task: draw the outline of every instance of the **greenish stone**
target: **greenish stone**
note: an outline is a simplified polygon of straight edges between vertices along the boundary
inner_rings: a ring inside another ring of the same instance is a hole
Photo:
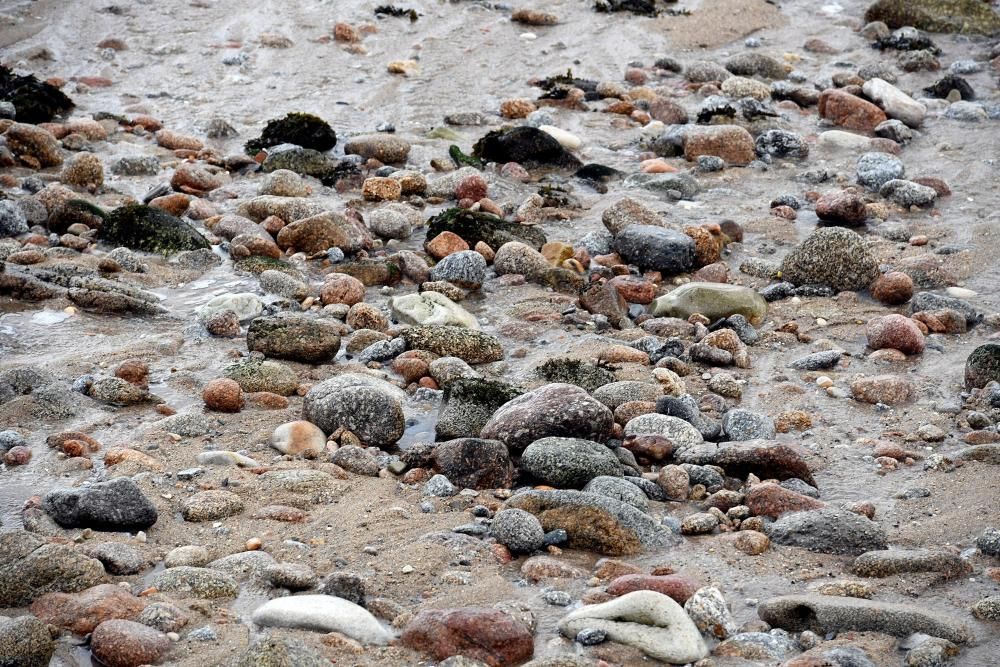
[[[685,319],[696,313],[700,313],[712,321],[738,314],[744,315],[750,322],[756,326],[761,324],[767,312],[767,304],[757,291],[746,287],[721,283],[693,282],[681,286],[669,293],[654,300],[652,307],[653,317],[673,317]]]

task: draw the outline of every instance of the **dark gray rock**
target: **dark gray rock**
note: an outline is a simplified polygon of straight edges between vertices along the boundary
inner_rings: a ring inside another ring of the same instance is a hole
[[[545,535],[541,524],[535,516],[523,510],[517,509],[505,509],[496,514],[489,531],[497,541],[505,546],[513,553],[531,553],[543,547]]]
[[[795,285],[822,284],[837,290],[865,290],[878,276],[878,263],[864,239],[853,231],[840,227],[817,228],[800,244],[786,255],[781,265],[782,277]]]
[[[399,440],[405,429],[405,419],[402,408],[405,395],[401,390],[387,382],[366,375],[347,373],[329,379],[314,386],[306,395],[303,402],[303,418],[315,424],[326,433],[332,433],[342,426],[359,437],[364,443],[378,447],[387,447]]]
[[[467,437],[478,437],[484,426],[501,406],[519,396],[522,392],[511,385],[500,381],[474,378],[468,378],[454,381],[445,386],[444,398],[435,428],[436,435],[439,440],[448,440]]]
[[[901,160],[888,153],[872,152],[863,155],[858,159],[856,167],[856,175],[858,183],[871,190],[879,191],[882,186],[895,179],[902,179],[905,174],[905,169]]]
[[[766,533],[774,543],[787,546],[796,546],[822,553],[852,555],[856,556],[868,551],[887,549],[887,535],[882,527],[865,517],[846,510],[835,508],[825,508],[819,510],[800,512],[785,515],[766,527]]]
[[[440,473],[460,488],[483,489],[508,488],[513,484],[514,470],[507,447],[497,440],[485,440],[477,438],[460,438],[438,444],[433,451],[432,458],[434,470]]]
[[[440,260],[431,270],[431,279],[437,281],[447,281],[467,289],[480,289],[486,277],[487,263],[481,254],[473,250],[454,252]]]
[[[26,606],[38,597],[51,592],[74,593],[103,582],[105,578],[105,571],[100,561],[84,556],[68,545],[46,543],[33,534],[21,529],[0,533],[0,608]]]
[[[628,263],[637,265],[642,269],[650,269],[659,271],[666,275],[672,275],[690,270],[694,266],[695,254],[695,244],[692,238],[676,230],[648,225],[629,225],[615,237],[613,248]]]
[[[776,433],[774,422],[769,416],[742,408],[735,408],[726,412],[722,419],[722,431],[728,441],[745,441],[763,439],[771,439],[775,437]]]
[[[631,483],[630,478],[603,475],[591,479],[583,488],[584,492],[602,495],[618,500],[634,507],[644,512],[648,512],[649,508],[647,495],[636,484]]]
[[[606,475],[622,477],[622,464],[612,451],[604,445],[584,439],[556,437],[547,437],[535,441],[525,449],[520,461],[520,469],[541,482],[559,488],[581,488],[596,477]]]
[[[839,350],[828,350],[810,354],[795,360],[789,363],[787,367],[797,370],[807,371],[814,370],[819,370],[831,368],[837,365],[844,354]]]
[[[251,645],[231,662],[229,667],[329,667],[330,661],[297,639],[265,636],[255,640]]]
[[[27,615],[0,622],[0,664],[4,667],[48,667],[56,646],[45,624],[36,617]]]
[[[147,529],[157,521],[157,509],[131,479],[122,477],[106,482],[95,483],[88,487],[52,490],[44,498],[44,509],[60,525],[66,528],[88,528],[101,531],[135,531]]]

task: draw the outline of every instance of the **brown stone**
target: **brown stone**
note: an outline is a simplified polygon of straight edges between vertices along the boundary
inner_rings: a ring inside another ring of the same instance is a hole
[[[607,592],[612,595],[619,596],[639,590],[651,590],[667,595],[682,605],[703,585],[691,577],[680,574],[673,574],[658,576],[638,574],[628,574],[615,579],[607,586]]]
[[[400,637],[401,644],[414,650],[429,654],[437,660],[443,660],[451,656],[459,655],[484,662],[493,667],[517,664],[532,657],[534,649],[533,637],[526,627],[498,609],[466,608],[422,611],[414,618]]]
[[[148,388],[148,379],[149,369],[148,364],[139,360],[128,360],[119,365],[115,371],[115,376],[143,388]]]
[[[887,305],[897,305],[908,302],[913,294],[914,286],[912,278],[904,272],[894,271],[879,276],[873,284],[871,288],[872,297],[878,301]]]
[[[887,120],[885,113],[877,106],[861,98],[841,90],[833,89],[827,89],[820,94],[818,105],[820,117],[828,120],[840,127],[868,133],[872,133],[877,125]]]
[[[363,301],[365,296],[365,285],[355,277],[340,273],[329,274],[320,290],[320,299],[324,305],[333,304],[341,304],[352,306]]]
[[[861,376],[852,381],[851,386],[852,395],[857,400],[871,404],[882,403],[890,405],[904,404],[914,398],[916,394],[916,390],[913,384],[904,378],[893,375],[881,375],[879,376]]]
[[[139,667],[143,665],[156,663],[169,650],[171,643],[166,635],[148,626],[129,620],[114,619],[106,621],[97,626],[91,636],[90,646],[93,656],[108,667]]]
[[[243,393],[241,387],[236,381],[226,378],[217,378],[210,381],[205,387],[202,393],[204,403],[209,409],[224,412],[237,412],[243,407]]]
[[[868,215],[866,204],[863,198],[857,194],[848,190],[842,190],[822,195],[817,201],[815,210],[817,217],[827,222],[851,226],[863,225]]]
[[[770,546],[770,539],[764,534],[755,530],[741,530],[737,535],[734,541],[735,548],[744,553],[751,555],[758,555],[768,550]]]
[[[44,595],[31,603],[30,612],[44,622],[66,629],[76,634],[83,635],[90,633],[102,622],[112,619],[134,620],[146,606],[147,601],[132,595],[128,590],[114,584],[101,584],[74,594],[56,592]]]
[[[765,516],[774,519],[787,512],[804,511],[823,508],[825,504],[820,501],[772,483],[760,483],[754,485],[749,491],[745,503],[753,514],[759,516]]]
[[[717,156],[723,159],[728,164],[736,166],[744,166],[756,159],[755,144],[753,138],[747,130],[741,127],[733,125],[715,125],[713,126],[701,126],[688,132],[685,136],[684,143],[684,157],[689,161],[696,161],[699,156],[706,155]]]
[[[529,580],[534,581],[551,578],[565,578],[580,579],[587,576],[587,571],[549,556],[534,556],[526,560],[521,567],[521,571]]]
[[[169,150],[186,150],[199,151],[204,148],[203,142],[197,138],[180,134],[167,129],[163,129],[156,132],[155,137],[158,145]]]
[[[439,234],[425,244],[425,249],[434,259],[439,260],[451,254],[462,251],[469,250],[468,243],[463,239],[453,232],[446,231]]]
[[[873,350],[888,349],[895,349],[907,354],[919,354],[923,352],[925,345],[924,336],[913,320],[897,313],[871,319],[866,326],[866,335],[868,344]]]
[[[607,282],[612,285],[627,302],[645,305],[651,303],[655,299],[657,289],[655,284],[648,280],[635,276],[616,276]]]

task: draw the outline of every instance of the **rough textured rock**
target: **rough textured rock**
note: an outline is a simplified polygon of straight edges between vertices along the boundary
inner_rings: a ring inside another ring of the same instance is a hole
[[[592,441],[577,438],[547,437],[532,442],[523,452],[520,461],[520,468],[541,482],[559,488],[581,488],[596,477],[604,475],[622,476],[622,464],[608,447]]]
[[[503,356],[503,349],[498,339],[490,334],[462,327],[426,325],[410,327],[399,334],[405,339],[409,349],[425,350],[441,356],[457,357],[471,364],[487,363],[500,360]]]
[[[341,346],[340,329],[334,325],[324,321],[293,315],[291,316],[265,317],[255,318],[249,325],[247,333],[247,348],[252,351],[258,351],[269,357],[311,363],[321,363],[334,359]]]
[[[947,32],[981,34],[992,34],[1000,31],[1000,18],[989,5],[973,0],[877,0],[865,12],[865,22],[882,21],[893,29],[909,26],[933,32]]]
[[[436,471],[444,475],[454,484],[462,488],[481,489],[510,488],[514,477],[514,469],[506,446],[495,440],[487,440],[469,437],[456,439],[438,444],[433,451],[433,464]]]
[[[854,232],[840,227],[819,228],[813,232],[800,244],[786,255],[781,265],[783,279],[796,285],[815,284],[827,285],[836,290],[864,290],[878,277],[878,263],[863,238]]]
[[[7,620],[0,620],[0,664],[12,667],[48,667],[56,646],[45,624],[32,616],[22,616]]]
[[[766,527],[766,533],[773,543],[789,546],[796,546],[823,553],[852,555],[856,556],[867,551],[886,549],[887,537],[885,531],[875,522],[847,510],[832,508],[825,508],[820,510],[798,512],[785,515]]]
[[[87,487],[54,490],[45,495],[44,504],[46,510],[56,522],[65,527],[72,528],[78,527],[109,531],[132,531],[143,530],[153,525],[157,520],[156,508],[131,479],[122,477],[106,482],[95,483]]]
[[[532,635],[525,626],[499,609],[465,608],[421,611],[411,622],[401,636],[400,641],[404,646],[430,655],[437,660],[444,660],[449,657],[459,655],[484,662],[493,667],[517,664],[533,656],[534,646]]]
[[[0,533],[0,604],[4,607],[17,607],[26,605],[46,593],[57,592],[73,593],[93,586],[104,580],[105,572],[100,561],[81,555],[68,545],[46,543],[31,533],[16,530]]]
[[[165,634],[138,622],[118,619],[102,622],[91,634],[90,647],[94,657],[108,667],[137,667],[158,662],[171,646],[171,642]]]
[[[306,395],[303,404],[303,418],[313,423],[328,434],[341,427],[348,429],[366,443],[379,447],[393,445],[402,435],[406,425],[401,403],[405,400],[405,394],[395,386],[371,376],[349,373],[331,378],[314,386]]]

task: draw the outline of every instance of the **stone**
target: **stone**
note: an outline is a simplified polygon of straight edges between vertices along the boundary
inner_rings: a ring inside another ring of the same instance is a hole
[[[852,397],[856,400],[867,403],[874,404],[898,405],[908,402],[916,397],[916,389],[912,382],[903,377],[894,375],[880,375],[878,376],[860,376],[852,380],[850,386]]]
[[[877,106],[859,97],[838,89],[827,89],[821,93],[818,102],[819,116],[840,127],[861,132],[872,133],[876,127],[887,119],[886,114]]]
[[[484,489],[508,488],[513,484],[514,470],[507,448],[499,441],[471,437],[456,439],[440,443],[434,449],[432,456],[434,469],[442,474],[453,483],[462,488]]]
[[[905,174],[905,168],[901,160],[894,156],[887,153],[875,152],[868,152],[859,157],[856,166],[856,177],[859,184],[873,191],[879,191],[884,185],[896,179],[902,179]]]
[[[991,8],[973,0],[877,0],[865,11],[864,20],[868,22],[881,21],[893,29],[910,26],[922,30],[933,32],[942,32],[989,35],[1000,31],[1000,19]]]
[[[202,392],[202,398],[207,408],[214,411],[236,413],[242,408],[244,400],[242,389],[236,381],[225,378],[217,378],[210,381],[204,388]]]
[[[378,447],[386,447],[395,443],[403,434],[405,423],[402,407],[405,396],[401,390],[385,381],[370,376],[354,373],[346,373],[329,379],[314,386],[306,395],[303,402],[303,418],[314,424],[327,433],[331,433],[342,427],[357,435],[363,442]]]
[[[653,591],[667,596],[683,606],[701,586],[699,582],[691,577],[680,574],[658,575],[634,574],[627,574],[614,578],[608,585],[606,589],[608,594],[618,597],[640,590]]]
[[[926,115],[926,107],[890,83],[880,78],[874,78],[864,82],[863,91],[866,96],[884,109],[887,116],[902,121],[911,128],[920,128]]]
[[[281,638],[273,636],[266,636],[256,639],[231,663],[231,667],[328,667],[330,662],[327,658],[298,640],[290,638]]]
[[[703,442],[703,436],[696,427],[681,418],[662,414],[646,414],[633,418],[625,425],[623,433],[626,438],[630,436],[645,436],[649,435],[663,437],[671,443],[675,454],[683,450]]]
[[[683,136],[684,156],[688,161],[696,161],[700,156],[707,155],[720,157],[727,163],[734,166],[745,166],[756,158],[756,149],[754,139],[746,129],[735,125],[711,125],[689,129]]]
[[[871,293],[873,298],[886,305],[897,305],[908,302],[913,297],[914,286],[912,278],[904,272],[894,271],[880,276],[871,287]]]
[[[52,490],[44,497],[43,504],[46,511],[59,525],[68,528],[88,528],[105,531],[134,531],[147,529],[157,521],[157,510],[132,479],[123,477],[106,482],[94,483],[87,487]]]
[[[696,591],[684,604],[684,609],[695,625],[703,634],[723,640],[737,633],[738,627],[721,592],[715,587],[705,587]]]
[[[108,667],[137,667],[158,662],[169,649],[172,644],[166,635],[155,629],[134,621],[120,619],[106,620],[95,628],[90,637],[90,650],[95,658]]]
[[[243,511],[244,507],[243,500],[233,492],[222,490],[207,490],[199,492],[184,500],[181,507],[181,512],[184,519],[190,522],[212,521],[232,516]]]
[[[478,320],[465,309],[440,292],[432,291],[425,291],[420,293],[410,294],[390,298],[389,305],[394,319],[402,324],[428,326],[448,326],[475,329],[479,328]]]
[[[458,655],[481,661],[493,667],[520,663],[530,658],[534,651],[534,642],[530,631],[522,624],[500,610],[468,607],[451,609],[423,610],[413,618],[400,637],[400,643],[413,650],[425,653],[439,661]]]
[[[822,220],[830,223],[848,226],[859,226],[864,224],[868,216],[867,206],[863,198],[854,192],[843,190],[823,195],[816,203],[816,215]]]
[[[290,222],[279,231],[276,238],[277,244],[282,248],[293,248],[298,251],[310,254],[326,252],[330,248],[336,247],[347,253],[351,253],[372,248],[373,241],[367,229],[361,224],[337,213],[329,211]]]
[[[801,243],[787,254],[781,264],[782,278],[796,285],[820,284],[829,286],[836,291],[850,290],[857,291],[866,289],[878,275],[878,263],[864,239],[853,231],[839,227],[817,228]]]
[[[699,313],[713,321],[736,314],[744,315],[753,325],[760,325],[766,315],[767,304],[757,291],[750,288],[720,283],[692,282],[685,284],[654,300],[651,309],[651,314],[655,317],[675,317],[687,320],[692,315]]]
[[[289,367],[273,361],[250,358],[238,361],[226,367],[223,372],[224,376],[237,382],[245,392],[269,392],[285,396],[289,396],[296,392],[299,385],[298,375]]]
[[[462,327],[431,325],[419,325],[403,330],[400,334],[406,341],[408,349],[424,350],[441,356],[457,357],[470,364],[488,363],[502,359],[503,349],[498,339],[491,334]]]
[[[0,616],[0,657],[2,664],[14,667],[48,667],[57,646],[43,622],[32,616],[21,616],[10,619]]]
[[[427,496],[440,497],[444,498],[453,496],[458,493],[458,489],[443,475],[437,474],[430,478],[424,486],[421,492],[423,496]]]
[[[279,425],[272,434],[270,443],[273,448],[284,454],[291,456],[303,456],[307,458],[316,458],[322,453],[326,446],[326,437],[321,429],[309,422],[300,420]]]
[[[330,456],[330,462],[335,464],[347,471],[355,474],[374,477],[378,475],[379,467],[377,459],[367,448],[347,445],[339,448]]]
[[[1000,596],[988,596],[980,600],[973,605],[971,609],[973,615],[977,618],[990,621],[1000,621]]]
[[[652,591],[636,591],[608,602],[587,606],[570,613],[559,622],[559,630],[572,639],[582,630],[590,628],[604,631],[610,640],[635,647],[652,658],[675,664],[695,662],[707,656],[708,650],[697,628],[680,605],[665,595]]]
[[[95,192],[100,189],[104,181],[104,172],[103,165],[99,157],[89,152],[82,152],[74,155],[65,162],[61,177],[63,183],[90,191]]]
[[[727,440],[736,441],[766,440],[773,438],[776,434],[774,422],[769,416],[741,408],[734,408],[725,413],[722,420],[722,430]]]
[[[494,257],[493,267],[498,276],[515,274],[525,276],[526,279],[538,282],[542,280],[551,267],[543,254],[527,244],[515,241],[511,241],[500,246]]]
[[[914,320],[899,314],[892,314],[871,319],[866,326],[866,334],[868,346],[874,350],[887,349],[896,349],[908,355],[923,353],[925,345],[924,337]]]
[[[990,381],[1000,381],[1000,344],[994,343],[984,343],[973,350],[966,359],[964,376],[966,388],[971,389],[985,387]]]
[[[773,626],[796,632],[811,630],[818,633],[875,632],[901,637],[906,637],[916,632],[946,639],[959,644],[968,642],[971,637],[969,630],[961,621],[946,614],[928,609],[927,605],[920,606],[867,600],[855,598],[808,594],[776,597],[762,602],[757,611],[761,619]]]
[[[633,225],[658,226],[664,226],[664,222],[660,215],[643,204],[633,199],[626,197],[617,201],[602,212],[602,221],[604,225],[612,235],[617,235],[627,227]]]
[[[224,294],[213,298],[197,309],[197,315],[202,322],[206,322],[215,315],[227,312],[233,312],[240,322],[251,320],[261,314],[263,310],[263,303],[257,295],[246,293],[234,293],[232,294]]]
[[[870,551],[862,554],[855,559],[851,567],[851,572],[856,575],[867,577],[885,577],[903,573],[920,572],[936,572],[947,578],[952,578],[969,574],[972,570],[971,564],[962,559],[959,555],[938,549],[895,549],[891,550]]]
[[[625,503],[643,512],[649,511],[648,499],[646,493],[629,479],[617,476],[602,475],[593,478],[582,488],[585,493],[593,493],[606,496]]]
[[[807,158],[809,154],[809,145],[803,137],[793,132],[777,129],[770,129],[758,135],[755,142],[756,152],[760,157],[768,156],[772,158]]]
[[[766,533],[773,543],[788,546],[796,546],[823,553],[841,554],[857,556],[867,551],[885,549],[887,545],[886,533],[878,524],[862,516],[846,510],[833,508],[823,508],[818,510],[798,512],[784,515],[766,527]]]
[[[112,619],[135,620],[145,607],[147,603],[119,586],[111,584],[101,584],[74,594],[54,592],[43,595],[34,601],[31,606],[31,613],[44,622],[58,627],[67,629],[75,634],[84,635],[88,634],[104,621]]]
[[[543,547],[545,534],[541,524],[535,516],[525,511],[518,509],[505,509],[496,514],[490,527],[490,533],[499,543],[504,545],[513,553],[531,553]]]
[[[567,533],[569,547],[596,551],[608,555],[619,555],[637,553],[644,548],[654,548],[668,544],[674,539],[668,532],[648,515],[625,503],[602,495],[572,491],[561,490],[557,491],[528,491],[517,494],[508,501],[507,507],[526,510],[539,518],[545,532],[562,529]]]
[[[521,452],[532,443],[546,437],[580,438],[600,442],[606,440],[610,434],[614,421],[613,412],[578,386],[562,383],[552,383],[513,399],[499,408],[484,426],[480,434],[482,438],[502,441],[512,452]]]
[[[190,595],[197,598],[206,599],[235,598],[239,594],[240,588],[239,584],[233,576],[217,570],[207,568],[187,566],[177,566],[165,570],[157,574],[149,581],[149,585],[158,589],[163,592]]]
[[[902,179],[892,179],[882,185],[879,189],[880,195],[907,209],[912,206],[921,207],[931,206],[936,200],[938,196],[936,189],[911,181]]]
[[[810,497],[782,487],[773,483],[766,482],[756,484],[752,487],[747,495],[745,502],[751,513],[756,516],[765,516],[775,520],[785,513],[822,509],[825,504]]]
[[[613,452],[602,444],[583,439],[559,437],[548,437],[533,441],[523,452],[520,461],[521,470],[531,475],[542,483],[559,488],[581,488],[597,476],[608,475],[619,477],[622,475],[622,465]]]
[[[334,273],[327,276],[324,283],[320,289],[320,299],[324,305],[335,304],[341,304],[352,306],[365,300],[365,284],[353,276],[340,273]]]
[[[104,565],[106,571],[110,574],[118,576],[136,574],[145,568],[147,564],[146,560],[139,550],[130,545],[116,542],[85,543],[80,549],[81,553],[98,560]]]
[[[696,244],[689,236],[675,230],[662,227],[646,225],[629,225],[615,236],[612,248],[628,263],[637,265],[641,269],[652,269],[666,275],[672,275],[690,270],[694,267]]]
[[[386,164],[398,164],[406,161],[410,148],[410,144],[401,138],[390,134],[375,134],[355,137],[347,141],[344,145],[345,154],[352,155],[359,155],[364,158],[369,159],[373,158]]]
[[[315,364],[331,361],[336,357],[341,345],[341,328],[322,320],[295,315],[282,315],[273,317],[258,317],[252,320],[247,331],[247,346],[250,351],[260,352],[269,357]]]
[[[7,147],[16,155],[20,157],[26,157],[34,161],[42,168],[60,166],[64,161],[57,141],[53,135],[41,127],[24,123],[14,123],[8,127],[4,135]]]
[[[481,254],[473,250],[467,250],[450,254],[439,261],[431,270],[431,280],[444,280],[467,289],[479,289],[485,280],[487,265],[486,261]]]
[[[281,563],[268,566],[264,574],[273,586],[297,591],[310,589],[316,586],[318,579],[312,568],[304,564],[296,563]]]
[[[164,562],[164,567],[169,568],[185,566],[190,567],[201,567],[207,564],[211,561],[208,551],[205,547],[197,545],[187,545],[172,549],[166,556]]]
[[[742,530],[737,533],[734,543],[735,548],[744,553],[751,555],[759,555],[770,549],[770,539],[763,533],[753,530]]]
[[[506,129],[491,131],[473,145],[473,155],[485,162],[494,162],[500,165],[515,162],[527,168],[545,165],[549,165],[567,168],[578,168],[583,165],[552,135],[538,128],[524,125]]]

